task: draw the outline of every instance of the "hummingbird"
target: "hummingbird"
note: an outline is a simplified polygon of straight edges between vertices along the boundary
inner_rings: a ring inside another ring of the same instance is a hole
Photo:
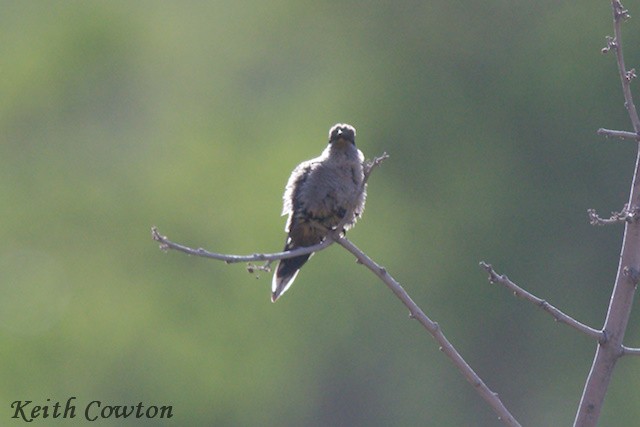
[[[339,123],[331,127],[329,133],[328,144],[320,156],[301,163],[293,170],[287,183],[284,194],[282,215],[288,215],[285,230],[288,234],[285,245],[284,252],[297,248],[311,246],[322,242],[330,232],[343,221],[343,232],[352,227],[364,211],[366,196],[366,183],[363,187],[364,175],[364,155],[355,145],[356,129],[348,124]],[[282,294],[288,290],[301,269],[313,253],[280,260],[273,277],[271,301],[275,302]]]

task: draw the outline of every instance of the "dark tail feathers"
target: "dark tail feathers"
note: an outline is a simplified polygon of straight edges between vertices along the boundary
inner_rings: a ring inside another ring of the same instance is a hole
[[[272,292],[271,299],[273,303],[289,288],[295,279],[300,269],[307,261],[310,258],[311,254],[306,254],[295,257],[281,260],[273,277],[272,284]],[[292,249],[287,246],[285,246],[285,251]]]

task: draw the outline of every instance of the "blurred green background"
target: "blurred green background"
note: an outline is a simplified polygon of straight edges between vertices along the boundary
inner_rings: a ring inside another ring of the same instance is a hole
[[[525,426],[570,426],[593,357],[594,343],[505,291],[489,284],[477,262],[485,259],[522,286],[595,328],[602,324],[617,266],[623,228],[589,226],[585,209],[594,208],[604,216],[626,203],[635,158],[636,144],[597,137],[597,127],[630,130],[613,56],[599,53],[612,31],[609,2],[435,1],[364,2],[226,1],[201,2],[2,1],[0,25],[0,421],[8,425],[15,399],[44,404],[77,396],[78,412],[93,399],[109,404],[173,405],[172,420],[104,420],[100,425],[276,426],[499,426],[496,417],[387,288],[340,247],[331,247],[308,262],[290,291],[274,305],[269,300],[271,275],[251,276],[243,267],[159,250],[149,231],[153,224],[175,241],[222,252],[242,254],[280,250],[285,239],[280,196],[295,164],[319,154],[334,122],[350,122],[358,128],[358,144],[368,158],[388,152],[391,158],[371,176],[367,211],[349,238],[392,273]],[[628,427],[640,418],[640,361],[629,358],[619,362],[599,425]],[[640,64],[640,20],[624,25],[628,66]],[[632,346],[640,344],[639,315],[635,312],[625,341]],[[84,424],[80,415],[74,420],[39,420],[42,425]],[[633,17],[640,16],[640,2],[627,3]]]

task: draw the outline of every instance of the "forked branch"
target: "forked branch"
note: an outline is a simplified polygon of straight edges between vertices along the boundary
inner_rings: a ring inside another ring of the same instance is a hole
[[[640,225],[637,220],[628,220],[627,213],[619,216],[624,220],[625,228],[618,269],[603,328],[608,338],[605,342],[599,342],[583,392],[574,423],[574,427],[595,427],[598,421],[617,360],[624,354],[636,354],[634,349],[626,349],[622,345],[632,307],[640,269]],[[613,18],[614,36],[607,38],[607,45],[602,51],[615,53],[625,104],[635,135],[640,135],[640,121],[632,96],[630,83],[636,76],[635,70],[626,68],[623,52],[622,35],[622,23],[629,18],[629,14],[619,0],[611,0]],[[636,219],[635,207],[640,206],[640,186],[638,182],[640,175],[640,149],[636,157],[636,165],[630,191],[629,199],[626,206],[631,207],[632,215]],[[610,220],[619,221],[615,214]]]
[[[430,319],[411,298],[399,283],[382,267],[370,258],[343,235],[342,230],[346,221],[352,216],[351,211],[336,228],[330,231],[326,239],[321,244],[283,252],[246,255],[231,255],[211,252],[201,248],[195,249],[170,241],[167,237],[160,234],[156,227],[152,227],[152,238],[160,244],[160,248],[165,251],[171,249],[192,255],[215,259],[230,263],[279,260],[322,250],[336,242],[355,256],[358,262],[368,268],[383,281],[409,310],[410,317],[417,320],[438,343],[442,352],[448,357],[477,392],[489,405],[505,425],[512,427],[520,427],[519,423],[503,404],[497,393],[493,392],[469,365],[448,340],[437,323]],[[372,171],[389,156],[386,153],[365,164],[362,191]]]

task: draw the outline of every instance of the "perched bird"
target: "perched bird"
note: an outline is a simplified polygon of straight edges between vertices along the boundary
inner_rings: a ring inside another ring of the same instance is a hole
[[[285,228],[288,235],[284,249],[285,251],[317,244],[323,241],[327,234],[345,219],[343,230],[349,229],[363,213],[366,195],[366,187],[362,187],[364,176],[363,165],[364,157],[361,151],[356,148],[355,143],[356,130],[353,126],[346,124],[336,124],[330,129],[328,145],[319,157],[303,162],[294,169],[288,181],[283,198],[284,202],[282,215],[289,215]],[[300,269],[312,254],[307,254],[281,260],[273,276],[271,301],[275,302],[292,284]],[[350,218],[344,218],[348,213]]]

